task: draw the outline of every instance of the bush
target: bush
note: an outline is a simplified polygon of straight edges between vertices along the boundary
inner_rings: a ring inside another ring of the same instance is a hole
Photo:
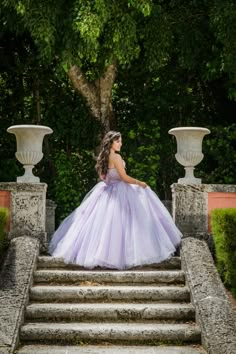
[[[219,273],[226,287],[231,291],[234,296],[236,296],[236,208],[228,208],[224,209],[214,209],[211,213],[211,219],[212,231],[215,244],[216,258],[216,262]]]
[[[62,220],[77,207],[78,207],[81,202],[87,193],[96,183],[97,175],[95,169],[95,161],[91,152],[87,151],[74,152],[69,155],[63,150],[62,150],[56,154],[55,158],[56,176],[54,180],[53,191],[53,199],[57,205],[56,214],[57,212],[57,225]]]
[[[0,208],[0,260],[2,259],[3,253],[5,249],[7,244],[6,235],[6,228],[9,212],[8,214],[8,209],[4,208]]]
[[[211,131],[210,136],[205,140],[203,145],[204,159],[201,164],[199,168],[199,176],[204,179],[204,183],[236,184],[235,167],[236,169],[236,156],[235,152],[236,138],[236,125],[235,123],[228,126],[208,126]]]
[[[158,191],[157,175],[159,170],[159,163],[160,157],[158,153],[159,145],[160,131],[158,121],[150,120],[148,124],[137,122],[136,129],[125,130],[123,126],[122,135],[124,142],[124,147],[121,154],[124,158],[126,163],[127,173],[132,176],[145,182],[156,192]]]

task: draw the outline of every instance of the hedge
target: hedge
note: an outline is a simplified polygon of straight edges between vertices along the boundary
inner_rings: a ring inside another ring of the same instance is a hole
[[[220,275],[226,287],[231,291],[234,296],[236,296],[236,208],[228,208],[224,209],[216,209],[212,210],[211,215],[211,220],[212,232],[215,245],[216,264]]]
[[[8,214],[9,216],[8,209],[4,208],[0,208],[0,260],[2,257],[3,252],[6,247],[7,243],[6,234],[6,227],[8,219]]]

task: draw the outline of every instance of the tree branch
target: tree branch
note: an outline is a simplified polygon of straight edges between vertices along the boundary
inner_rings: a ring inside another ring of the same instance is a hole
[[[100,79],[100,93],[101,109],[102,117],[106,117],[108,112],[110,109],[111,101],[112,89],[116,76],[116,74],[117,68],[115,63],[113,63],[108,66],[106,71],[102,77]]]
[[[87,80],[85,75],[82,71],[78,66],[74,65],[68,70],[68,75],[75,89],[85,98],[93,116],[100,121],[103,125],[105,130],[109,130],[111,125],[115,126],[114,125],[114,116],[111,102],[112,88],[115,80],[117,68],[115,63],[111,63],[107,68],[104,74],[98,79],[91,83]]]
[[[101,119],[101,113],[100,109],[99,96],[96,88],[94,84],[90,83],[87,79],[85,75],[79,67],[75,65],[74,65],[69,69],[68,73],[67,73],[75,89],[85,98],[90,109],[94,117],[99,120]]]

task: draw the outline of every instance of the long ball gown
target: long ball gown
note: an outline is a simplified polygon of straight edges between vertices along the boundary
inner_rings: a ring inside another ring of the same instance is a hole
[[[62,257],[65,263],[77,264],[86,268],[103,267],[118,269],[123,269],[146,264],[159,263],[173,255],[181,241],[181,233],[174,223],[170,214],[150,187],[142,188],[136,185],[122,181],[116,169],[109,169],[105,180],[100,182],[88,193],[83,201],[60,225],[53,235],[49,245],[49,253],[55,257]]]

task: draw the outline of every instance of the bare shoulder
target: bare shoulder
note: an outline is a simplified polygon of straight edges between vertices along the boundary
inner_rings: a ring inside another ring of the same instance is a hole
[[[116,168],[120,167],[118,166],[123,166],[123,162],[122,158],[119,154],[115,154],[113,158],[113,162]]]
[[[116,154],[118,153],[114,154],[113,159],[113,160],[119,162],[117,161],[122,161],[122,156],[121,158],[120,154]]]
[[[109,156],[109,168],[117,167],[121,164],[120,163],[122,160],[121,156],[118,154],[113,154]]]
[[[114,167],[118,169],[119,168],[122,166],[123,166],[122,157],[118,154],[114,154],[112,157],[111,163],[113,163],[111,164],[115,166]]]

